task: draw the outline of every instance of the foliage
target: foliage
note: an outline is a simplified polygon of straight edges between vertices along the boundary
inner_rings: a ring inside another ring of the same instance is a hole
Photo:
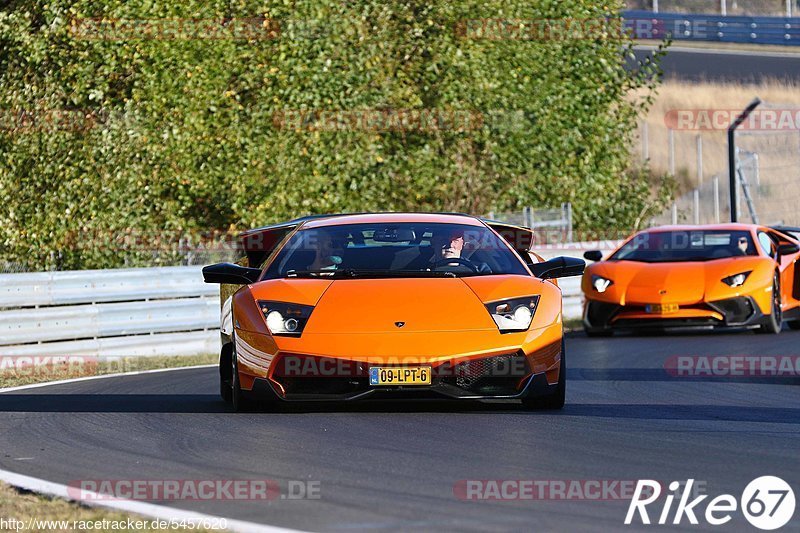
[[[88,268],[153,263],[150,250],[121,254],[119,236],[136,231],[146,243],[158,233],[173,235],[216,229],[243,229],[311,213],[354,211],[463,211],[477,214],[572,201],[578,228],[630,228],[651,199],[647,179],[629,168],[629,146],[636,119],[649,101],[630,99],[631,90],[652,85],[655,64],[629,71],[624,64],[632,56],[630,39],[614,28],[622,2],[539,0],[399,0],[280,0],[189,0],[177,3],[154,3],[147,0],[11,0],[0,14],[0,195],[0,260],[30,263],[35,268]],[[319,112],[311,122],[280,121],[298,110],[349,113],[367,110],[431,110],[474,117],[466,127],[403,128],[321,127]],[[489,39],[464,34],[465,20],[601,20],[609,18],[607,35],[553,40],[503,38],[514,33],[488,25]],[[255,19],[260,26],[250,28],[250,38],[148,38],[143,29],[165,21]],[[92,28],[116,26],[118,33],[91,34]]]

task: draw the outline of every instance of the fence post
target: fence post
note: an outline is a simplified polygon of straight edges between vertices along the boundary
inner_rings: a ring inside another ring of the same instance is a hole
[[[669,171],[670,175],[675,176],[675,149],[674,134],[674,130],[670,128],[668,131],[668,140],[669,162]]]
[[[700,212],[699,214],[700,206],[700,193],[699,189],[694,189],[693,194],[693,202],[694,220],[694,224],[699,225],[700,223]]]
[[[572,217],[572,209],[571,202],[568,202],[565,204],[566,208],[567,232],[567,242],[572,242],[572,230],[573,226]]]
[[[652,5],[652,10],[654,13],[658,13],[659,11],[659,5],[658,0],[653,0]],[[792,0],[787,0],[787,6],[788,4],[788,3]]]
[[[696,138],[697,158],[697,171],[698,185],[702,185],[703,181],[703,145],[702,138],[699,133]]]
[[[720,9],[721,15],[726,16],[727,14],[727,1],[725,0],[720,0]]]
[[[792,0],[786,0],[785,5],[786,3],[786,16],[788,17],[792,17],[792,10],[793,12],[792,5]]]
[[[672,225],[677,225],[678,217],[677,206],[676,202],[672,204],[671,213]]]
[[[719,186],[719,178],[716,174],[713,178],[713,185],[714,207],[714,212],[715,222],[719,224],[721,220],[720,213],[720,209]]]

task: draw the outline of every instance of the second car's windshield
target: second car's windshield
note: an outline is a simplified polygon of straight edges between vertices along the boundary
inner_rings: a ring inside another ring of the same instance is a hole
[[[741,256],[752,256],[758,254],[750,233],[745,231],[698,230],[696,231],[653,231],[640,233],[620,248],[610,259],[646,262],[677,262],[702,261]]]
[[[516,254],[494,233],[486,227],[454,224],[382,223],[331,226],[301,230],[294,234],[267,268],[265,279],[288,277],[334,277],[338,278],[377,277],[446,277],[498,274],[530,275]]]

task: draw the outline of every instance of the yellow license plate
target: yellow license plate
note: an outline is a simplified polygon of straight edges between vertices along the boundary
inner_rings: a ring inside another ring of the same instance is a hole
[[[646,306],[646,312],[650,313],[659,314],[665,314],[674,313],[679,310],[679,305],[675,304],[654,304]]]
[[[420,385],[431,385],[431,366],[421,366],[419,367],[370,367],[370,385],[375,386]]]

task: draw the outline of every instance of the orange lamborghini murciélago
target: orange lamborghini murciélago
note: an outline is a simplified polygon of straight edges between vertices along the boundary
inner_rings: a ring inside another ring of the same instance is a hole
[[[205,282],[223,284],[222,349],[219,368],[221,395],[239,410],[256,398],[269,405],[280,401],[401,397],[494,398],[520,399],[526,407],[560,408],[564,404],[565,377],[561,292],[553,278],[582,274],[585,263],[580,259],[559,258],[543,262],[528,252],[531,242],[530,230],[458,214],[356,214],[309,217],[246,232],[242,240],[246,257],[239,264],[223,263],[203,268]]]
[[[797,264],[800,250],[795,228],[775,228],[745,224],[722,224],[718,225],[659,227],[637,233],[626,241],[603,262],[599,251],[586,252],[584,257],[597,262],[587,267],[581,284],[585,299],[583,323],[588,336],[609,335],[616,329],[677,327],[749,327],[767,333],[779,333],[785,320],[791,329],[800,329],[800,268]]]

